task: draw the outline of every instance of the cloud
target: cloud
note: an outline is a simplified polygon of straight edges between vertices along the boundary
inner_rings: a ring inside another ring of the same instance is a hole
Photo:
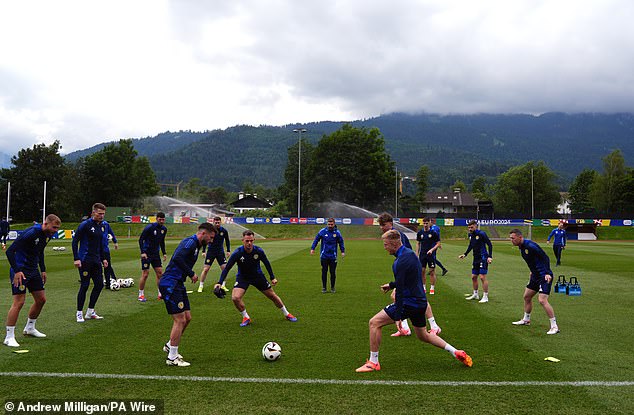
[[[223,128],[237,124],[270,124],[363,118],[396,111],[453,113],[502,112],[541,113],[551,111],[634,112],[633,34],[634,3],[624,0],[499,1],[341,1],[301,2],[286,0],[229,2],[223,1],[114,0],[106,3],[34,0],[27,2],[3,2],[0,6],[0,39],[4,40],[0,55],[0,144],[6,152],[59,138],[66,152],[114,139],[152,135],[166,130]]]

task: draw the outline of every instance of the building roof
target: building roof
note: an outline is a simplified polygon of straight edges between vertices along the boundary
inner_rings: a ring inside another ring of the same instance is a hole
[[[474,207],[478,205],[476,200],[471,193],[453,192],[430,192],[426,194],[424,204],[427,205],[440,204],[445,205],[451,203],[452,206],[474,206]]]
[[[231,203],[230,203],[233,207],[238,208],[251,208],[262,209],[271,208],[272,205],[266,201],[257,198],[252,195],[245,195],[245,196]]]

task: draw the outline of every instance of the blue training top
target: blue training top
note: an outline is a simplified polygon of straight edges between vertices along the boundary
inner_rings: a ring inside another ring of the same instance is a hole
[[[478,229],[476,229],[473,233],[469,233],[468,237],[469,239],[469,245],[464,255],[466,256],[472,249],[473,251],[474,262],[478,262],[485,259],[492,257],[492,253],[493,247],[491,242],[485,232]]]
[[[396,258],[392,266],[395,281],[389,283],[391,288],[396,288],[396,303],[395,319],[400,320],[402,315],[403,305],[420,308],[426,303],[426,295],[423,288],[421,276],[422,267],[420,262],[414,251],[402,245],[394,255]]]
[[[337,244],[342,253],[345,253],[344,239],[336,226],[331,230],[327,226],[321,229],[316,236],[311,247],[313,251],[321,239],[321,247],[320,258],[325,259],[337,259]]]
[[[159,248],[164,256],[166,254],[165,243],[165,237],[167,233],[167,227],[156,222],[146,226],[139,238],[139,246],[142,254],[145,253],[149,258],[161,256],[159,255]]]
[[[564,229],[554,228],[549,235],[547,241],[548,239],[549,242],[554,235],[554,245],[557,246],[565,246],[566,244],[566,232]]]
[[[440,240],[439,234],[431,228],[427,231],[423,228],[417,232],[417,240],[420,245],[419,257],[422,255],[427,255],[427,251],[434,247]]]
[[[74,260],[80,260],[83,262],[101,262],[105,256],[103,240],[103,236],[105,232],[105,225],[90,218],[80,224],[75,232],[72,242],[72,247]]]
[[[110,243],[109,235],[111,235],[112,241],[114,243],[118,243],[117,239],[111,227],[108,222],[104,220],[102,223],[105,227],[105,231],[103,235],[103,241],[104,251],[108,253],[109,253],[109,241]]]
[[[237,248],[231,255],[224,269],[221,273],[218,283],[222,285],[230,269],[237,263],[238,269],[236,277],[241,277],[252,278],[260,275],[264,276],[263,272],[260,265],[260,261],[264,264],[272,281],[275,277],[270,263],[263,249],[254,245],[251,252],[247,253],[244,246]]]
[[[193,268],[197,261],[200,248],[202,247],[195,233],[191,236],[182,240],[174,252],[166,269],[160,280],[160,284],[168,284],[176,282],[185,282],[187,277],[192,277],[196,274]]]
[[[522,244],[519,247],[522,256],[534,277],[543,277],[546,275],[554,275],[550,267],[550,260],[548,256],[538,244],[530,240],[524,239]]]
[[[6,253],[10,265],[14,272],[36,273],[39,265],[40,272],[46,272],[44,260],[44,249],[50,239],[42,229],[42,224],[37,224],[22,232],[20,235],[7,250]]]
[[[229,235],[227,231],[224,227],[220,226],[212,241],[208,244],[207,249],[210,253],[217,254],[223,253],[223,241],[226,246],[226,251],[230,253],[230,242]]]

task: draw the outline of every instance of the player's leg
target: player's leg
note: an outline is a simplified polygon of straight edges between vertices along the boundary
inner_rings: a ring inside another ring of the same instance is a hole
[[[449,352],[454,357],[460,361],[467,366],[470,367],[472,366],[472,358],[463,350],[459,350],[447,342],[437,335],[432,334],[427,332],[424,326],[418,326],[414,325],[414,331],[418,339],[422,341],[430,344],[434,346],[445,350]]]
[[[12,304],[10,308],[7,316],[6,327],[6,334],[4,344],[10,347],[19,347],[19,345],[15,339],[15,326],[17,322],[19,314],[25,302],[25,292],[22,293],[14,294]]]
[[[160,280],[163,274],[163,270],[162,266],[158,266],[160,267],[155,267],[153,268],[155,273],[156,279],[157,293],[158,291],[157,299],[159,300],[163,299],[162,298],[159,288]]]
[[[170,334],[170,340],[168,345],[166,345],[168,349],[168,355],[165,363],[169,366],[178,366],[183,367],[190,366],[189,362],[184,361],[178,350],[182,335],[185,329],[191,320],[191,314],[189,310],[187,310],[179,313],[171,314],[173,319],[173,325]]]
[[[482,299],[478,302],[481,303],[487,303],[488,301],[488,289],[489,285],[488,283],[487,274],[482,272],[484,272],[487,270],[481,270],[481,273],[479,277],[482,283],[483,290],[483,294]]]
[[[241,313],[242,317],[242,321],[240,325],[242,327],[249,325],[251,322],[249,314],[247,312],[243,298],[247,288],[248,288],[248,283],[240,282],[237,281],[235,286],[232,291],[232,296],[231,294],[232,301],[237,310]]]
[[[91,278],[93,282],[93,288],[90,295],[88,307],[86,312],[85,319],[100,320],[104,318],[96,314],[95,309],[96,304],[99,298],[101,292],[104,286],[103,281],[103,270],[101,264],[95,263],[97,264],[91,264],[89,273]]]
[[[435,264],[433,262],[429,264],[430,270],[430,289],[429,294],[431,295],[435,295],[436,276]]]
[[[330,259],[329,262],[330,283],[330,289],[332,293],[335,293],[336,275],[337,262],[336,259]]]
[[[376,371],[380,370],[379,358],[379,350],[382,338],[382,327],[387,325],[394,324],[395,320],[388,314],[387,309],[394,311],[395,305],[391,304],[374,315],[369,321],[370,356],[366,363],[357,369],[356,372],[361,372],[359,373]]]
[[[149,275],[150,261],[146,258],[141,258],[142,267],[142,271],[141,276],[139,281],[138,300],[145,303],[146,299],[144,293],[145,286],[147,279]]]
[[[518,325],[530,325],[530,317],[532,310],[532,298],[536,295],[537,291],[530,288],[526,287],[523,297],[524,303],[524,315],[522,319],[514,322],[511,324]]]
[[[472,278],[472,282],[473,292],[471,295],[467,295],[466,300],[478,300],[480,299],[478,289],[478,280],[479,268],[479,264],[474,263],[473,266],[471,278]]]
[[[89,288],[91,279],[89,275],[89,270],[85,263],[82,263],[82,266],[78,268],[80,279],[80,285],[77,296],[77,300],[76,319],[78,323],[84,323],[83,309],[85,302],[88,289]]]
[[[322,294],[327,292],[327,280],[328,266],[328,262],[326,259],[322,258],[320,259],[321,269],[322,290]]]
[[[268,289],[261,289],[261,292],[275,304],[277,308],[281,310],[284,315],[286,319],[292,322],[296,322],[297,318],[290,313],[288,311],[280,298],[270,286]]]
[[[426,264],[424,263],[422,263],[422,273],[421,271],[423,288],[427,293],[426,278]]]
[[[538,299],[541,306],[542,306],[548,317],[550,322],[550,329],[546,334],[556,334],[560,332],[556,319],[553,307],[550,304],[548,300],[550,294],[544,293],[539,293]]]
[[[201,273],[199,281],[199,287],[197,291],[200,293],[203,293],[204,283],[207,277],[207,275],[211,267],[211,264],[208,264],[206,262]]]
[[[37,285],[42,284],[36,289],[31,289],[31,293],[35,302],[32,305],[29,310],[28,316],[27,323],[23,331],[25,335],[42,338],[47,336],[46,335],[37,330],[35,326],[38,318],[46,301],[45,293],[42,281]]]
[[[430,325],[430,329],[429,332],[436,335],[440,334],[442,330],[437,324],[434,317],[431,305],[428,302],[426,307],[425,316]]]

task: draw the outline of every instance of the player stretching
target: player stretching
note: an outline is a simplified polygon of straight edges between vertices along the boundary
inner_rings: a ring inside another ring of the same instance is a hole
[[[488,294],[488,282],[487,280],[488,266],[492,261],[492,244],[485,232],[477,229],[477,221],[473,220],[468,223],[469,239],[469,245],[465,253],[457,257],[461,259],[465,258],[469,252],[473,250],[472,279],[473,289],[473,294],[465,298],[468,300],[479,300],[478,281],[478,275],[482,282],[483,292],[483,296],[479,303],[486,303],[489,301]]]
[[[10,347],[20,347],[15,338],[15,326],[20,312],[25,302],[26,291],[27,287],[35,300],[29,310],[27,323],[23,331],[24,335],[41,338],[46,336],[35,328],[36,321],[46,301],[44,286],[46,282],[46,269],[44,259],[44,249],[50,239],[60,228],[61,220],[56,215],[50,214],[45,219],[44,224],[37,224],[24,231],[20,235],[6,251],[6,255],[10,265],[10,279],[12,284],[13,302],[8,313],[6,325],[6,335],[4,344]]]
[[[199,287],[197,291],[201,294],[203,291],[204,283],[212,264],[216,260],[221,270],[224,270],[226,263],[226,256],[230,254],[230,239],[227,230],[221,226],[221,218],[217,216],[213,218],[213,224],[218,230],[215,236],[207,246],[207,250],[203,270],[200,277]],[[228,291],[223,283],[222,288],[226,291]],[[223,248],[224,244],[226,247],[226,255]]]
[[[379,227],[383,233],[393,229],[393,217],[387,213],[383,213],[378,216]],[[428,302],[425,315],[430,325],[430,333],[435,334],[439,334],[442,330],[436,323],[431,306]],[[407,336],[412,334],[406,319],[403,319],[401,328],[391,335],[392,337]],[[402,245],[411,250],[412,247],[407,236],[402,232],[397,230],[401,237],[401,241]],[[391,296],[393,301],[395,301],[395,293],[392,291]]]
[[[232,292],[232,300],[237,310],[241,313],[243,318],[240,326],[244,327],[251,324],[251,319],[247,312],[243,299],[247,289],[252,285],[259,290],[277,306],[289,321],[296,322],[298,319],[288,312],[282,301],[272,288],[278,282],[273,273],[272,267],[263,249],[253,244],[255,239],[253,231],[249,230],[244,230],[242,238],[243,246],[236,249],[229,258],[227,265],[222,272],[219,280],[214,289],[220,289],[230,269],[236,264],[238,265],[238,270],[235,283]],[[270,276],[270,284],[266,279],[260,265],[260,261],[264,264]]]
[[[146,226],[139,238],[139,245],[141,253],[142,274],[140,279],[139,286],[138,301],[145,302],[146,300],[144,293],[145,284],[149,274],[150,265],[155,270],[157,287],[163,272],[162,263],[159,248],[163,255],[163,261],[167,260],[165,245],[165,237],[167,233],[167,229],[164,225],[165,221],[165,214],[159,211],[156,215],[156,222]],[[158,300],[162,300],[160,291],[158,294]]]
[[[532,309],[532,300],[535,295],[539,293],[538,299],[550,321],[550,329],[546,334],[551,335],[559,333],[559,329],[555,317],[553,308],[549,303],[548,299],[553,281],[549,257],[536,243],[523,237],[522,232],[518,229],[513,229],[510,233],[510,239],[513,245],[519,247],[522,257],[527,264],[530,270],[529,282],[525,289],[524,296],[524,316],[521,320],[513,322],[514,325],[530,325],[530,317]]]
[[[381,286],[381,290],[386,293],[393,288],[396,292],[396,301],[383,309],[370,319],[369,323],[370,337],[370,357],[365,364],[355,370],[358,372],[368,372],[379,371],[381,367],[378,359],[381,340],[381,330],[383,326],[395,323],[400,330],[403,319],[410,318],[416,334],[419,340],[433,345],[439,348],[446,350],[467,366],[472,366],[472,359],[465,351],[456,349],[438,336],[430,334],[426,331],[425,313],[427,308],[427,300],[422,284],[421,274],[422,268],[419,260],[413,251],[403,246],[398,231],[392,230],[387,232],[382,236],[384,248],[390,255],[394,255],[395,259],[392,268],[395,280]]]
[[[163,346],[163,351],[168,353],[166,364],[170,366],[178,366],[183,367],[190,366],[190,363],[183,360],[182,356],[178,353],[178,349],[182,335],[191,320],[190,305],[184,283],[189,276],[194,284],[199,279],[193,269],[198,257],[199,250],[213,238],[217,231],[213,224],[203,222],[198,228],[197,233],[181,241],[174,253],[160,281],[159,286],[168,314],[172,316],[173,322],[169,341]]]

